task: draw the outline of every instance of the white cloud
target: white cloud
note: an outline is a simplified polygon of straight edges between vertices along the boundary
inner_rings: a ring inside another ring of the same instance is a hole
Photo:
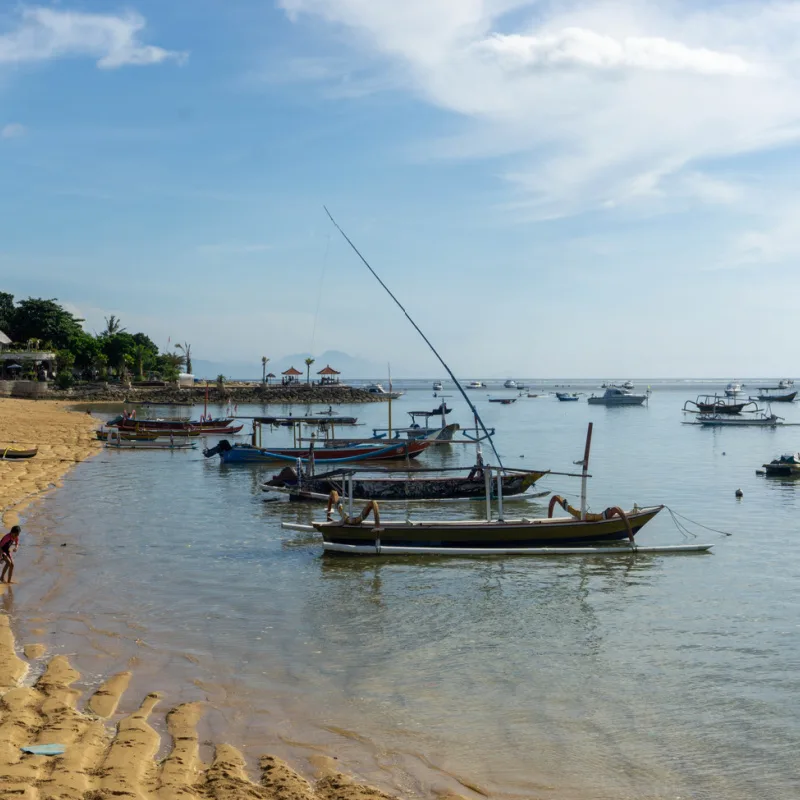
[[[26,132],[25,126],[19,123],[9,123],[0,128],[0,138],[7,139],[18,138],[24,136]]]
[[[139,35],[147,22],[136,12],[126,12],[118,15],[75,12],[39,7],[23,9],[16,28],[0,34],[0,64],[17,64],[80,56],[97,58],[97,67],[110,69],[131,65],[148,65],[161,63],[167,60],[184,61],[187,54],[141,43]]]
[[[538,2],[531,0],[365,0],[281,0],[288,14],[300,24],[310,14],[334,26],[332,41],[345,39],[343,54],[355,51],[357,59],[371,58],[375,71],[391,71],[394,81],[429,104],[462,118],[459,135],[426,145],[429,158],[503,158],[498,173],[509,180],[515,212],[534,218],[548,218],[585,211],[663,202],[665,196],[716,205],[737,202],[749,191],[747,185],[727,186],[710,175],[714,167],[734,157],[800,142],[800,46],[797,39],[800,5],[775,0],[702,5],[673,0]]]
[[[657,37],[627,37],[620,40],[582,28],[566,28],[556,33],[536,36],[494,34],[474,46],[477,51],[495,57],[501,66],[508,69],[542,69],[566,67],[580,67],[603,70],[611,70],[628,68],[661,71],[679,71],[710,75],[742,75],[754,68],[738,55],[726,54],[703,48],[692,48],[680,43]]]

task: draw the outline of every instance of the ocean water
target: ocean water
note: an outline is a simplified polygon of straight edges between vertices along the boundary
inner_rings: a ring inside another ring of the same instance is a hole
[[[757,476],[755,470],[776,455],[800,449],[800,427],[716,430],[684,425],[683,402],[706,388],[689,383],[657,384],[646,407],[610,408],[559,402],[550,394],[504,406],[487,403],[488,396],[514,396],[498,385],[471,395],[488,425],[497,427],[496,445],[505,465],[576,472],[589,420],[594,422],[589,489],[591,509],[661,503],[715,531],[689,525],[695,541],[715,544],[711,555],[471,559],[459,558],[348,559],[324,557],[316,535],[281,530],[280,520],[305,521],[323,516],[319,507],[264,502],[258,484],[278,467],[225,465],[192,452],[104,452],[70,472],[63,487],[32,508],[25,522],[17,588],[2,598],[26,641],[44,641],[74,660],[90,687],[115,670],[135,667],[130,706],[146,691],[162,688],[171,701],[205,699],[211,705],[203,736],[240,743],[249,756],[274,751],[304,769],[313,754],[336,755],[343,767],[390,791],[421,797],[444,791],[507,798],[796,798],[800,784],[800,484]],[[665,510],[636,537],[640,543],[680,543],[688,539]],[[417,382],[392,406],[395,424],[412,410],[437,406],[428,382]],[[386,516],[439,517],[483,512],[479,503],[387,509]],[[472,463],[475,448],[455,445],[424,454],[420,464],[449,466]],[[386,404],[338,407],[365,422],[358,435],[386,424]],[[579,500],[579,480],[549,475],[536,486]],[[470,424],[466,403],[446,386],[452,421]],[[288,413],[289,408],[240,406],[238,414]],[[776,403],[774,411],[800,424],[800,407]],[[516,500],[520,514],[546,513],[546,505]],[[571,383],[573,390],[599,391],[596,384]]]

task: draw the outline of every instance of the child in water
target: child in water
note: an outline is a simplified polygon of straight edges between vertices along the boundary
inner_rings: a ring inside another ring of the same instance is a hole
[[[15,553],[18,549],[19,545],[20,526],[16,525],[11,528],[10,532],[0,539],[0,560],[3,564],[2,573],[0,573],[0,583],[4,582],[6,577],[6,573],[8,573],[8,584],[12,583],[12,579],[14,568],[14,561],[10,551],[13,546]]]

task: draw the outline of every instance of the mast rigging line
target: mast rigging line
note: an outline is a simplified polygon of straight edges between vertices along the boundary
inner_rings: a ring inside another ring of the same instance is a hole
[[[333,217],[327,207],[322,205],[330,220],[355,253],[400,309],[411,324],[425,342],[442,365],[459,390],[487,438],[500,468],[504,469],[502,461],[496,448],[492,437],[479,414],[475,406],[462,386],[450,368],[427,337],[405,309],[398,299],[379,276]]]

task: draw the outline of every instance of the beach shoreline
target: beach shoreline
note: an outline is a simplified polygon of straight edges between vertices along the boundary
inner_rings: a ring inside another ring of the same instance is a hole
[[[20,797],[101,798],[117,796],[174,798],[214,797],[229,800],[257,798],[282,798],[299,800],[390,800],[390,795],[367,786],[338,771],[336,759],[319,754],[312,762],[313,776],[308,780],[278,757],[262,754],[257,761],[258,782],[251,781],[250,763],[237,747],[204,741],[212,755],[204,761],[198,729],[205,711],[216,711],[212,703],[184,702],[168,711],[161,726],[158,713],[148,722],[162,695],[145,689],[144,699],[122,713],[117,709],[127,688],[143,691],[132,668],[101,676],[102,684],[83,693],[72,685],[87,686],[65,654],[54,654],[61,643],[15,642],[15,632],[23,627],[20,616],[33,618],[35,609],[14,607],[12,586],[0,586],[0,727],[5,733],[0,744],[0,786]],[[98,420],[85,413],[68,410],[69,402],[0,398],[0,445],[38,446],[40,452],[31,459],[0,461],[0,492],[3,526],[17,525],[21,513],[46,493],[60,486],[69,469],[102,450],[94,432]],[[64,744],[65,753],[55,756],[27,754],[20,750],[23,745]],[[72,658],[81,661],[80,652]]]
[[[63,477],[72,467],[100,451],[101,445],[94,432],[98,424],[97,420],[89,415],[68,410],[70,403],[54,400],[34,400],[11,398],[0,398],[0,449],[10,445],[39,448],[37,455],[29,459],[0,460],[0,512],[3,526],[18,524],[20,513],[45,493],[61,485]]]

